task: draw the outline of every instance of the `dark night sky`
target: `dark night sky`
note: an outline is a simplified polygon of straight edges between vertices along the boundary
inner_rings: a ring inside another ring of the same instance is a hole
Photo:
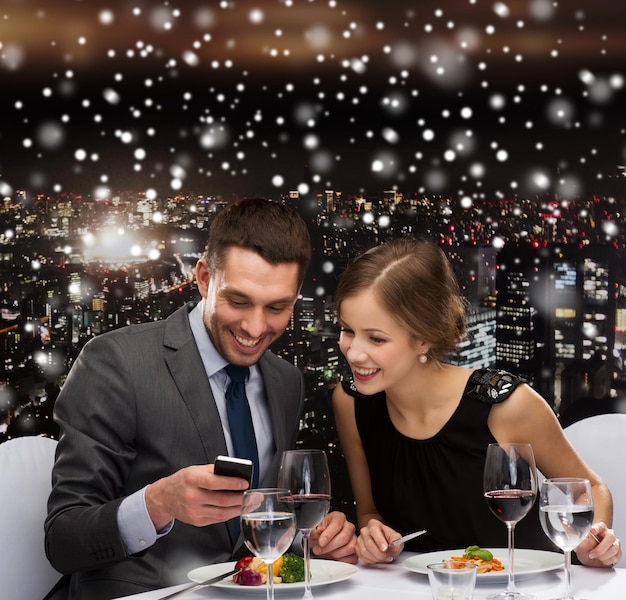
[[[295,189],[318,191],[330,187],[348,192],[375,192],[395,186],[404,191],[474,196],[549,193],[573,196],[602,192],[619,193],[626,185],[618,167],[626,162],[625,84],[626,50],[626,2],[566,1],[399,0],[291,0],[184,2],[41,0],[0,0],[0,195],[24,188],[32,192],[63,190],[97,194],[100,185],[112,189],[153,189],[162,196],[175,191],[224,195],[270,194]]]

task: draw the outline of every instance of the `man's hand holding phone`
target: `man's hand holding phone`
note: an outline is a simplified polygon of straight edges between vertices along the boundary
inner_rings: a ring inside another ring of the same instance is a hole
[[[253,463],[248,460],[218,455],[213,465],[194,465],[183,468],[170,475],[156,481],[147,487],[145,493],[146,507],[156,530],[159,531],[174,519],[195,526],[204,526],[226,521],[239,515],[241,506],[242,492],[250,486],[253,470]],[[231,481],[223,479],[227,476]]]

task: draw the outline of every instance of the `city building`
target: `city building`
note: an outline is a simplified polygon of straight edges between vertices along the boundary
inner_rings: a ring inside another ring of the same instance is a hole
[[[296,207],[310,226],[313,251],[312,263],[287,331],[275,345],[275,352],[301,369],[307,388],[299,443],[325,448],[331,458],[331,467],[344,486],[334,494],[339,505],[350,513],[352,507],[347,475],[335,432],[330,401],[333,387],[346,375],[346,365],[338,349],[338,330],[333,311],[333,297],[337,279],[353,257],[370,247],[401,236],[426,237],[439,243],[450,259],[468,306],[468,336],[451,358],[451,363],[475,368],[497,367],[521,374],[556,410],[580,389],[581,365],[594,358],[611,359],[617,383],[624,382],[623,355],[626,342],[626,275],[624,219],[626,200],[594,198],[572,202],[510,198],[466,201],[394,190],[371,194],[325,190],[303,194],[295,190],[275,199]],[[0,202],[0,430],[6,433],[11,416],[28,415],[28,430],[10,430],[10,435],[30,434],[50,424],[50,409],[76,356],[87,340],[106,331],[130,324],[165,318],[186,301],[199,299],[193,278],[193,267],[202,254],[210,221],[228,202],[213,194],[181,194],[160,198],[123,190],[103,199],[76,194],[41,195],[30,200],[22,191]]]

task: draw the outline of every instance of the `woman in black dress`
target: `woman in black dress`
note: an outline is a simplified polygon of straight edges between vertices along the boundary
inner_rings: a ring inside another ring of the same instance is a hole
[[[447,257],[435,243],[401,238],[372,249],[355,259],[340,278],[335,301],[341,331],[340,348],[351,368],[352,379],[335,388],[333,401],[337,426],[356,502],[360,533],[356,549],[362,562],[390,562],[404,547],[386,551],[388,543],[411,531],[426,529],[427,533],[407,544],[408,550],[423,551],[463,548],[470,545],[506,546],[506,528],[490,512],[482,494],[482,476],[487,444],[495,442],[526,442],[532,444],[538,468],[545,477],[574,476],[588,478],[592,484],[596,518],[591,531],[599,542],[590,535],[577,548],[578,561],[589,566],[610,567],[621,558],[621,546],[612,528],[612,499],[606,486],[572,449],[548,403],[521,379],[507,372],[488,369],[474,370],[445,363],[446,356],[464,338],[466,309]],[[536,508],[516,525],[516,547],[555,549],[540,528]]]

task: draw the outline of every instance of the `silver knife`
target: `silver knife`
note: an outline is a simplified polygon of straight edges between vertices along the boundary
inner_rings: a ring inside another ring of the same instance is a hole
[[[240,569],[234,569],[200,582],[191,584],[184,588],[161,598],[158,600],[170,600],[182,596],[182,595],[213,584],[223,580],[228,577],[237,573]]]
[[[414,532],[401,537],[398,539],[392,542],[387,546],[386,551],[390,550],[400,544],[420,536],[426,533],[426,530],[419,530],[421,531]]]

